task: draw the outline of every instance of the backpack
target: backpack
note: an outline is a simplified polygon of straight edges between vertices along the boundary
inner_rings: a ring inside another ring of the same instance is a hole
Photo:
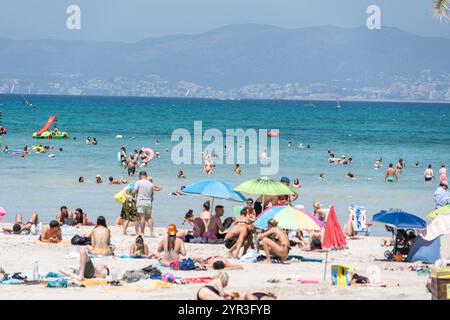
[[[183,259],[179,261],[178,266],[179,266],[179,270],[195,270],[195,265],[194,261],[190,258],[186,258],[188,259]]]
[[[151,277],[157,277],[162,275],[161,271],[157,268],[154,267],[150,265],[150,266],[147,267],[142,269],[143,272]]]

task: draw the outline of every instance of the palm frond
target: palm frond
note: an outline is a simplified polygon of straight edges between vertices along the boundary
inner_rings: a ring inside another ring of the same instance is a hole
[[[450,0],[433,0],[433,11],[436,17],[437,17],[442,21],[446,21],[447,23],[450,19],[449,14],[449,4]]]

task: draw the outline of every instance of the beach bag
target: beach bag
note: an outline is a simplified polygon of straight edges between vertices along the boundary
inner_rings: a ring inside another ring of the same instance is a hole
[[[52,281],[48,281],[47,286],[47,287],[52,288],[67,288],[68,285],[68,281],[65,279],[57,279],[59,280]]]
[[[350,286],[352,278],[352,273],[351,268],[347,266],[337,265],[332,265],[331,272],[332,284],[338,286]]]
[[[190,258],[188,258],[179,261],[179,270],[195,270],[195,265],[194,261]]]
[[[147,279],[150,277],[142,270],[131,270],[125,272],[122,278],[122,280],[127,282],[130,283],[139,282],[137,281]]]
[[[143,272],[151,277],[157,277],[162,275],[161,271],[157,268],[150,265],[150,266],[147,267],[142,269]]]
[[[71,244],[74,245],[84,246],[87,245],[91,245],[91,239],[87,237],[83,237],[78,235],[75,235],[71,240]]]
[[[125,194],[124,193],[124,192],[125,189],[119,192],[114,196],[114,200],[119,203],[122,204],[126,201],[127,198]]]

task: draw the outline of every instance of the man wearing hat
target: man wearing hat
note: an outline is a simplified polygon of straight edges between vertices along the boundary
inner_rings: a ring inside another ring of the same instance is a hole
[[[435,192],[433,198],[435,202],[436,209],[446,205],[450,203],[450,193],[448,190],[448,181],[441,181],[439,186]]]
[[[133,194],[137,194],[137,203],[136,201],[137,212],[139,216],[140,232],[141,235],[144,236],[145,228],[145,224],[147,220],[150,230],[151,237],[154,237],[154,227],[152,217],[153,188],[153,184],[148,180],[146,171],[141,171],[139,174],[139,180],[135,183],[134,188],[132,191]]]

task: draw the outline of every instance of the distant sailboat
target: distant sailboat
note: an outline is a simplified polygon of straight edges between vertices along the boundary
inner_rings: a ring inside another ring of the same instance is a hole
[[[337,99],[336,104],[336,108],[340,109],[341,107],[339,100],[340,99]]]
[[[13,84],[10,91],[10,94],[13,94],[14,93],[15,85],[16,84]]]
[[[188,96],[190,92],[190,89],[188,89],[185,95],[185,97],[189,97]]]

